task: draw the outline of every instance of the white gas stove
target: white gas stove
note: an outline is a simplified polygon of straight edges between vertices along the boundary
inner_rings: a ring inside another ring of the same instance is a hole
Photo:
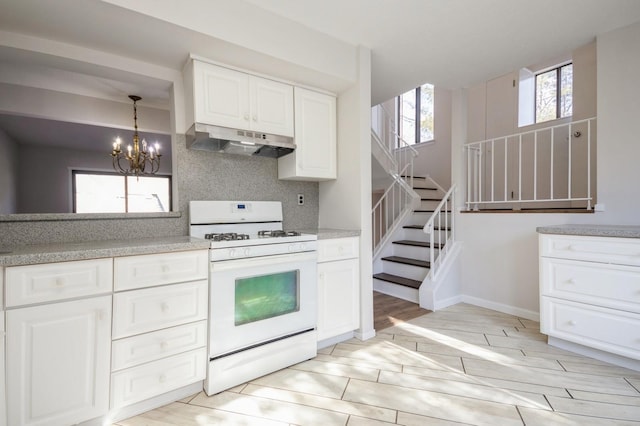
[[[281,202],[242,201],[191,201],[190,206],[190,236],[211,240],[209,276],[209,362],[205,391],[210,395],[271,372],[316,356],[317,235],[283,230],[282,219]]]
[[[190,206],[190,235],[194,237],[209,239],[211,243],[210,257],[212,261],[216,261],[310,251],[317,250],[317,235],[304,233],[297,231],[284,231],[282,223],[282,207],[280,202],[251,201],[242,202],[234,201],[191,201]]]

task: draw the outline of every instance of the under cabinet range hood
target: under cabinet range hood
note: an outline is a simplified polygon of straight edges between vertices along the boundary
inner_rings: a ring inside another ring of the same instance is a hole
[[[191,149],[242,155],[249,155],[276,158],[283,156],[290,153],[295,150],[296,146],[291,137],[268,134],[259,132],[235,129],[218,126],[196,123],[190,127],[186,134],[187,148]]]

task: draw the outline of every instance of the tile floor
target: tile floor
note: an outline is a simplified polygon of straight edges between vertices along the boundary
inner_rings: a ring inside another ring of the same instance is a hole
[[[538,323],[470,305],[461,304],[380,330],[375,338],[364,342],[353,339],[321,350],[316,358],[260,378],[210,397],[202,393],[117,423],[122,426],[199,425],[324,425],[373,426],[397,424],[402,425],[558,425],[562,426],[621,425],[640,425],[640,373],[611,365],[548,346],[538,330]]]

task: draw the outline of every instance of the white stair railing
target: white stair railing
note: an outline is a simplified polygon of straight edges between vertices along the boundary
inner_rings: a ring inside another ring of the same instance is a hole
[[[467,169],[467,179],[466,204],[468,210],[476,210],[483,206],[508,205],[516,207],[526,203],[546,203],[561,207],[582,207],[591,210],[594,198],[592,181],[594,177],[592,164],[596,121],[596,117],[472,143],[465,145]]]
[[[372,209],[373,241],[374,256],[382,247],[386,241],[386,237],[399,225],[403,216],[413,208],[419,197],[412,187],[413,183],[413,160],[419,153],[396,132],[395,121],[382,105],[378,105],[372,108],[372,116],[376,117],[377,129],[372,128],[372,139],[390,159],[395,167],[389,175],[392,182]]]
[[[429,257],[430,269],[428,275],[434,282],[437,279],[439,270],[448,253],[452,249],[455,238],[455,216],[454,212],[455,202],[455,185],[453,185],[446,193],[426,223],[423,228],[423,232],[429,235]],[[439,250],[437,257],[436,250]]]

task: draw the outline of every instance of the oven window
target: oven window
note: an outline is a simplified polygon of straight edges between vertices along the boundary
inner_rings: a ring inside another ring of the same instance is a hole
[[[299,311],[299,269],[280,273],[237,279],[235,283],[235,322],[236,326]]]

